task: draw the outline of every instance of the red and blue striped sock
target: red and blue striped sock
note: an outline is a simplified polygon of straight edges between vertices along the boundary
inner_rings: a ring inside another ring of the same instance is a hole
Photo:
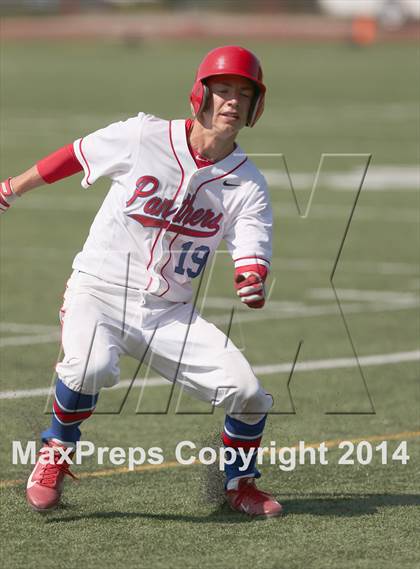
[[[266,421],[266,414],[258,423],[251,425],[243,422],[226,415],[225,422],[222,438],[225,447],[229,447],[235,449],[243,448],[245,452],[249,452],[250,449],[254,449],[253,455],[248,467],[246,469],[240,470],[244,465],[242,457],[237,453],[234,464],[225,464],[225,472],[227,480],[227,486],[234,479],[238,479],[242,477],[252,477],[259,478],[261,475],[256,467],[257,449],[260,444]]]
[[[80,439],[81,433],[79,427],[81,422],[89,418],[95,409],[98,398],[98,394],[85,394],[71,390],[58,378],[55,389],[55,398],[53,404],[52,422],[49,429],[42,432],[42,439],[44,442],[51,439],[57,440],[68,446],[75,446],[76,442]]]

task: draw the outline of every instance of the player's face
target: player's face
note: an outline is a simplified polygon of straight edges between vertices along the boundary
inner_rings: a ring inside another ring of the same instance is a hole
[[[221,134],[228,136],[235,135],[239,130],[245,126],[247,119],[251,103],[254,96],[254,86],[252,82],[245,78],[229,75],[223,75],[208,79],[206,83],[210,90],[211,96],[211,102],[207,114],[208,120],[212,122],[211,126]]]

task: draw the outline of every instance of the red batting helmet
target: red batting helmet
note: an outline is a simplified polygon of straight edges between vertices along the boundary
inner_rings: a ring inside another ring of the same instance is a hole
[[[246,78],[252,81],[256,87],[255,91],[255,95],[251,104],[246,125],[252,127],[261,115],[264,108],[264,100],[266,88],[263,82],[263,75],[261,66],[259,60],[253,53],[246,49],[238,46],[223,46],[210,51],[204,58],[198,68],[194,84],[190,96],[191,106],[196,117],[204,108],[208,100],[209,94],[209,90],[204,81],[210,77],[221,75],[235,75]]]

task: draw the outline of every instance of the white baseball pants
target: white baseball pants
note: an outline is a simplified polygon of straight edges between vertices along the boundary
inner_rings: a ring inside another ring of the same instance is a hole
[[[136,289],[129,289],[109,283],[85,273],[74,271],[68,282],[61,311],[64,358],[56,367],[58,376],[66,386],[75,391],[90,394],[98,393],[101,388],[115,385],[119,379],[119,358],[123,353],[139,360],[143,360],[162,376],[172,382],[176,381],[188,392],[197,398],[225,408],[226,414],[232,414],[239,420],[249,424],[257,424],[272,406],[272,397],[264,391],[245,358],[232,342],[220,330],[200,316],[190,303],[174,303]]]

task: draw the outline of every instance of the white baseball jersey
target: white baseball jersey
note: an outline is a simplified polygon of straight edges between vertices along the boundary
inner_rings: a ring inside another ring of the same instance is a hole
[[[269,267],[271,252],[272,214],[266,181],[254,164],[248,159],[239,146],[226,158],[210,166],[198,168],[188,148],[185,120],[166,121],[140,112],[137,117],[110,125],[74,142],[75,153],[84,170],[83,187],[88,189],[99,177],[108,176],[112,181],[111,188],[95,218],[82,251],[76,256],[72,267],[114,284],[143,290],[173,302],[188,302],[192,295],[191,279],[199,275],[224,238],[236,267],[258,263]]]

